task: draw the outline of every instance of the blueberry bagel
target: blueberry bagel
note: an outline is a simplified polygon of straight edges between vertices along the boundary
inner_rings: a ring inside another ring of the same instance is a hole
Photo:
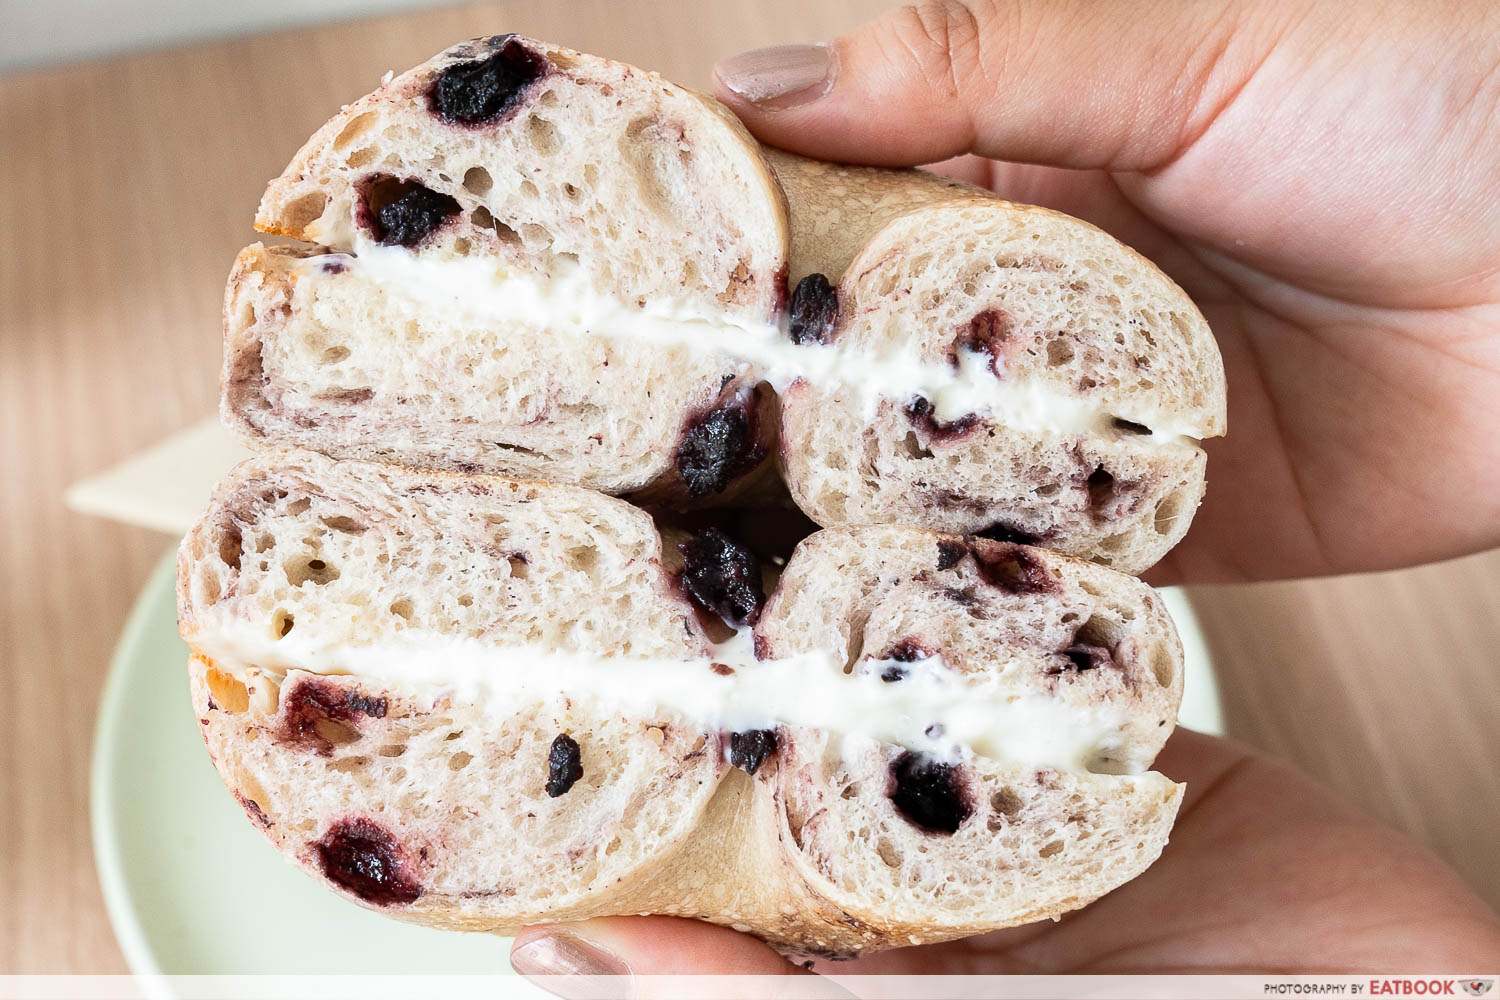
[[[890,526],[824,530],[802,541],[767,598],[754,559],[726,534],[707,528],[666,550],[651,519],[625,502],[579,488],[400,468],[290,452],[261,455],[227,477],[179,553],[179,625],[191,649],[193,703],[216,766],[252,821],[289,859],[348,898],[399,918],[450,928],[505,931],[530,921],[635,913],[687,915],[752,931],[788,950],[838,954],[943,940],[1065,913],[1139,874],[1162,850],[1182,789],[1148,768],[1174,723],[1182,683],[1179,644],[1158,598],[1140,582],[1095,565],[1013,543]]]
[[[723,343],[776,324],[785,296],[785,203],[754,141],[721,105],[639,69],[518,36],[505,35],[462,42],[346,107],[314,135],[263,195],[257,228],[321,245],[316,252],[252,246],[239,255],[226,292],[225,421],[253,442],[310,447],[331,455],[578,483],[618,494],[641,489],[686,503],[724,499],[772,462],[775,405]]]
[[[793,296],[792,328],[815,330],[813,351],[836,356],[841,378],[799,378],[781,391],[780,457],[793,498],[819,524],[904,523],[1042,545],[1136,574],[1155,563],[1184,536],[1204,492],[1205,456],[1199,440],[1223,434],[1226,422],[1223,365],[1209,329],[1188,297],[1152,264],[1099,229],[1056,212],[1018,204],[921,172],[839,167],[772,152],[772,161],[790,204],[792,279],[805,302],[803,321]]]

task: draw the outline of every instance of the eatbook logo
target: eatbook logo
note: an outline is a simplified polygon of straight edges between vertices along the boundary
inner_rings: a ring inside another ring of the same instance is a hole
[[[1466,994],[1477,997],[1485,995],[1491,991],[1495,981],[1489,979],[1483,980],[1475,979],[1473,980],[1461,981],[1462,988]]]

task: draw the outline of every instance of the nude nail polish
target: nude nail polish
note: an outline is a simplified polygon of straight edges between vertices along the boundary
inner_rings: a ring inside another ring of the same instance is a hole
[[[519,944],[511,951],[510,962],[516,972],[565,1000],[581,1000],[625,995],[627,983],[602,981],[588,977],[629,977],[630,969],[621,959],[576,935],[563,931],[554,931]]]
[[[838,68],[837,50],[830,44],[821,43],[813,45],[787,45],[751,50],[720,60],[715,67],[715,76],[731,93],[764,109],[777,110],[801,106],[825,96],[834,86]]]

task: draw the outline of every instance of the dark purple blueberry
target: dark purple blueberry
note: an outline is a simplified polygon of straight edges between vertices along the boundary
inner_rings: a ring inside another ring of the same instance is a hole
[[[743,404],[737,403],[711,411],[688,429],[676,454],[676,464],[689,495],[696,498],[722,492],[734,476],[759,460],[751,440],[750,423]]]
[[[822,273],[812,273],[801,279],[792,294],[790,304],[788,333],[791,340],[798,345],[810,342],[821,344],[827,343],[833,330],[838,308],[837,291]]]
[[[579,743],[566,734],[559,734],[554,739],[548,752],[548,777],[544,788],[548,795],[555,798],[567,793],[583,773]]]
[[[323,872],[327,878],[365,901],[379,905],[409,904],[419,898],[423,890],[408,874],[397,842],[385,829],[367,818],[339,820],[314,844]]]
[[[938,550],[937,570],[944,570],[950,569],[957,565],[968,552],[967,546],[960,542],[952,541],[940,541],[937,546]]]
[[[753,553],[716,528],[705,528],[678,546],[684,560],[682,583],[694,603],[706,610],[717,614],[732,626],[739,627],[754,623],[765,600],[759,561]]]
[[[343,273],[348,270],[348,266],[343,260],[335,259],[329,259],[323,261],[321,265],[321,270],[323,274],[330,275],[335,275]]]
[[[293,687],[283,696],[280,723],[277,737],[282,742],[327,756],[331,754],[335,742],[348,742],[358,736],[358,720],[362,717],[385,718],[389,708],[387,698],[367,696],[355,689],[346,688],[323,679],[305,679]]]
[[[966,414],[953,421],[942,421],[936,418],[934,405],[925,397],[917,396],[905,408],[906,415],[912,424],[924,430],[929,440],[959,439],[981,424],[980,416],[973,413]]]
[[[951,361],[956,367],[958,360],[955,350],[962,350],[973,353],[985,353],[989,355],[991,369],[998,377],[1002,374],[1005,351],[1004,346],[1011,334],[1009,317],[999,310],[991,309],[977,314],[954,342],[955,352],[949,355]]]
[[[973,551],[982,578],[990,585],[1013,594],[1037,594],[1053,592],[1059,589],[1058,581],[1032,551],[1023,546],[1012,543],[992,543],[986,546],[976,546]]]
[[[955,832],[973,812],[957,766],[935,760],[925,755],[906,751],[890,767],[894,787],[889,797],[897,809],[909,822],[929,832],[950,834]]]
[[[940,590],[944,597],[965,608],[971,608],[979,604],[979,599],[972,588],[950,588]]]
[[[980,537],[1001,542],[1007,542],[1028,545],[1033,545],[1041,540],[1040,536],[1033,534],[1002,521],[997,521],[989,527],[975,533]]]
[[[729,759],[732,766],[742,769],[748,774],[754,775],[767,758],[777,750],[778,741],[775,730],[760,729],[732,733],[730,739],[730,752]]]
[[[366,696],[355,690],[346,691],[345,702],[351,712],[365,715],[376,718],[384,718],[388,711],[388,700],[384,697],[372,697]]]
[[[397,245],[410,248],[420,244],[449,219],[459,214],[460,206],[454,198],[434,191],[413,181],[395,182],[386,179],[372,182],[366,190],[366,206],[376,240],[383,245]]]
[[[1121,418],[1114,418],[1112,424],[1114,428],[1120,430],[1133,434],[1150,436],[1153,432],[1149,427],[1143,424]]]
[[[546,74],[549,67],[544,56],[527,48],[509,34],[488,40],[497,50],[485,59],[451,65],[441,73],[431,92],[432,109],[450,124],[477,125],[495,122],[518,106],[529,87]]]
[[[905,679],[908,674],[906,668],[900,666],[892,665],[885,668],[880,675],[880,679],[886,683],[894,683]]]
[[[253,799],[240,793],[236,792],[236,797],[247,815],[256,826],[263,830],[271,826],[272,822],[257,802]]]
[[[933,651],[922,644],[914,638],[908,637],[900,640],[894,644],[881,655],[878,659],[907,663],[927,659],[934,655]]]

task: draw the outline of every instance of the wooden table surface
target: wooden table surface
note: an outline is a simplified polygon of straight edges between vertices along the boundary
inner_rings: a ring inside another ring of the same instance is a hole
[[[713,4],[689,0],[537,1],[452,8],[0,77],[0,512],[0,704],[8,721],[0,739],[0,973],[124,971],[96,883],[85,794],[95,713],[112,646],[137,590],[169,541],[162,536],[69,513],[60,505],[63,487],[214,411],[221,287],[235,251],[254,237],[249,224],[263,185],[335,108],[372,88],[383,71],[408,67],[458,39],[513,29],[653,68],[704,89],[713,58],[748,46],[830,37],[880,6],[858,0]],[[1492,904],[1500,904],[1500,771],[1495,734],[1500,709],[1500,551],[1438,566],[1358,578],[1200,589],[1193,594],[1218,664],[1230,733],[1297,765],[1449,859]]]

